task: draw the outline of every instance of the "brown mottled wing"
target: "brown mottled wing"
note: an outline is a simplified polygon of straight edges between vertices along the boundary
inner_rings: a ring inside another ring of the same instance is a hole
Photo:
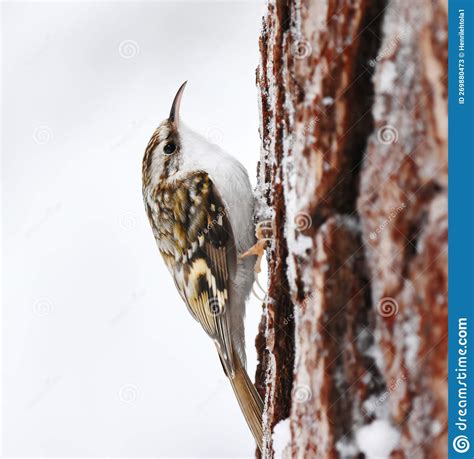
[[[236,262],[236,254],[232,230],[224,203],[208,175],[204,173],[197,173],[184,181],[174,195],[179,196],[179,203],[175,203],[176,213],[173,218],[174,226],[172,232],[175,238],[180,235],[174,242],[175,247],[182,245],[175,257],[165,257],[178,289],[192,315],[215,342],[225,370],[229,375],[234,373],[233,349],[230,322],[230,313],[228,309],[230,304],[230,281],[234,277]],[[186,205],[182,206],[184,200]]]
[[[207,218],[202,215],[196,228],[197,244],[188,259],[187,270],[185,267],[186,293],[188,307],[210,336],[214,339],[225,370],[230,375],[234,373],[233,349],[230,322],[230,297],[230,281],[235,271],[236,255],[233,235],[226,208],[213,183],[209,181],[209,191],[199,206],[200,210],[195,212],[207,214]]]

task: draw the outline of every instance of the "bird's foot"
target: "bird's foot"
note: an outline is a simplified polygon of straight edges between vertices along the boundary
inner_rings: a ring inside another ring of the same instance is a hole
[[[273,236],[273,222],[270,220],[265,220],[260,222],[256,225],[256,229],[255,233],[257,241],[252,247],[240,256],[240,258],[244,258],[250,256],[256,255],[257,257],[254,270],[257,274],[261,272],[261,261],[263,257],[265,250],[267,247]]]
[[[255,234],[258,241],[262,240],[268,242],[269,242],[273,239],[274,235],[273,221],[271,220],[264,220],[260,222],[256,225],[256,227]]]

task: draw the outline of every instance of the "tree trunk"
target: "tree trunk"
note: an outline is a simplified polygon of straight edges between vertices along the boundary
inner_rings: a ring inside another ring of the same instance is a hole
[[[265,397],[265,457],[326,458],[446,458],[447,450],[447,2],[439,0],[396,1],[362,0],[304,0],[270,1],[260,40],[261,62],[256,75],[260,92],[262,149],[258,173],[259,219],[273,220],[273,237],[269,249],[269,286],[257,344],[260,356],[256,385]]]

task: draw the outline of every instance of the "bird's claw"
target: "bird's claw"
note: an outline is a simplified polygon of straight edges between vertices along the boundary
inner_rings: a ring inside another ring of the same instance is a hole
[[[256,255],[257,257],[254,270],[257,274],[261,272],[261,261],[263,257],[265,250],[267,247],[273,236],[273,222],[270,220],[265,220],[260,222],[256,225],[255,236],[256,234],[257,241],[251,248],[244,253],[240,255],[240,258],[244,258],[250,256]]]

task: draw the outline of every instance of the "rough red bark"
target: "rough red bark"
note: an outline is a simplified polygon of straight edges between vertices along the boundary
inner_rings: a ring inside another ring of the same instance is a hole
[[[381,2],[377,0],[295,1],[270,1],[260,41],[261,63],[256,75],[261,97],[261,127],[262,147],[258,191],[261,198],[261,217],[273,219],[275,232],[269,252],[270,272],[268,297],[258,342],[262,357],[256,376],[260,392],[266,396],[266,457],[273,457],[273,427],[288,416],[291,440],[285,448],[277,441],[280,454],[301,458],[362,457],[371,453],[363,433],[375,434],[381,426],[394,443],[387,454],[393,457],[447,458],[446,434],[447,386],[447,7],[446,1]]]

